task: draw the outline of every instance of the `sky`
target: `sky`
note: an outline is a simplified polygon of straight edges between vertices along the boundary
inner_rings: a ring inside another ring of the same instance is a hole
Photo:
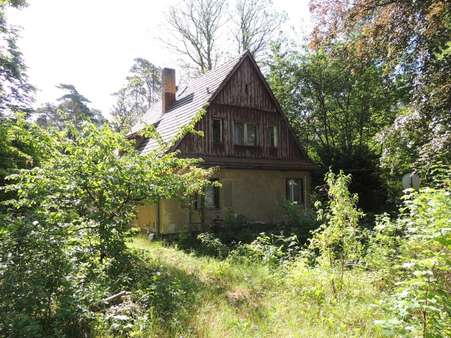
[[[139,57],[145,58],[158,66],[178,68],[178,57],[164,46],[160,40],[164,33],[163,25],[165,13],[177,0],[59,0],[29,0],[29,5],[21,10],[9,9],[8,20],[10,24],[20,27],[20,37],[18,43],[28,69],[27,73],[31,84],[37,88],[35,106],[47,102],[54,102],[62,94],[55,86],[60,83],[74,84],[81,94],[91,100],[93,107],[101,110],[107,118],[114,102],[112,94],[122,86],[134,58]],[[276,9],[286,12],[288,19],[283,28],[293,39],[300,39],[306,35],[311,26],[308,4],[309,0],[272,0]]]

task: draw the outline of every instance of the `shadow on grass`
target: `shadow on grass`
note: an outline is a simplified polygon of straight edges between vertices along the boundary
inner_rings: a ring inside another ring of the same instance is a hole
[[[193,315],[199,307],[204,296],[214,297],[224,295],[226,290],[218,285],[202,281],[196,276],[174,266],[161,262],[144,249],[132,249],[110,272],[111,278],[115,280],[114,287],[115,291],[126,290],[130,291],[133,301],[148,315],[150,330],[157,332],[159,336],[173,336],[189,329]]]

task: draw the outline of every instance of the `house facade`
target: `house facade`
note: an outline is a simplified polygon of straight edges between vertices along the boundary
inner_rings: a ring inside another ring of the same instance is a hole
[[[204,196],[195,198],[194,203],[185,203],[175,200],[163,200],[156,204],[144,204],[139,208],[136,223],[140,227],[156,233],[165,234],[203,229],[209,225],[223,222],[225,218],[231,215],[242,215],[252,222],[273,223],[280,222],[283,210],[281,206],[287,200],[296,203],[299,208],[310,208],[311,173],[315,166],[307,157],[305,152],[298,142],[284,114],[251,54],[247,52],[239,58],[233,60],[193,81],[187,86],[176,92],[175,71],[171,69],[162,69],[162,100],[145,117],[142,123],[136,130],[149,123],[154,125],[164,141],[170,141],[182,127],[191,122],[201,108],[206,106],[206,112],[196,125],[196,129],[203,132],[204,136],[189,134],[174,143],[174,150],[178,150],[181,156],[193,158],[202,158],[204,166],[218,168],[211,179],[220,182],[220,187],[211,187],[206,191]],[[142,153],[155,148],[154,140],[143,140],[138,147]]]

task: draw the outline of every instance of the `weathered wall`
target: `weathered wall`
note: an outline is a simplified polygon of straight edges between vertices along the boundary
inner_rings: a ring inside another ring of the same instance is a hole
[[[280,221],[281,214],[280,203],[285,200],[286,192],[286,178],[304,178],[305,189],[305,197],[308,209],[310,205],[309,197],[311,192],[310,172],[302,171],[251,170],[239,169],[221,169],[216,175],[222,185],[220,192],[220,208],[216,210],[205,210],[205,224],[211,224],[216,219],[223,220],[226,210],[230,209],[234,213],[243,215],[252,221],[259,222],[275,223]],[[200,230],[201,217],[200,212],[183,206],[180,202],[172,200],[164,200],[160,205],[161,233],[173,233],[192,230]],[[137,225],[155,224],[156,206],[146,205],[139,209],[137,221]],[[149,229],[155,232],[155,227]]]
[[[251,162],[255,159],[264,159],[273,161],[282,160],[307,160],[306,156],[298,147],[295,137],[290,130],[286,117],[277,107],[271,94],[250,59],[245,59],[208,108],[206,116],[196,124],[196,129],[204,132],[204,137],[191,134],[185,136],[177,147],[185,157],[216,157],[219,161],[230,158],[247,159]],[[252,123],[257,126],[257,144],[253,146],[237,145],[233,143],[233,127],[235,122]],[[223,143],[214,145],[212,134],[212,119],[221,119],[223,123]],[[270,143],[269,128],[277,127],[278,133],[278,147],[272,147]]]

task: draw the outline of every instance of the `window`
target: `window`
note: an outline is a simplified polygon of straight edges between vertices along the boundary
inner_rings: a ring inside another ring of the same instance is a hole
[[[212,132],[213,144],[222,144],[223,142],[223,120],[221,119],[213,119],[212,124]]]
[[[299,205],[304,205],[304,182],[302,178],[288,178],[286,182],[286,190],[287,200]]]
[[[269,144],[270,146],[275,148],[278,147],[278,130],[277,126],[272,126],[268,128]]]
[[[197,209],[201,209],[203,205],[204,209],[219,209],[220,206],[219,201],[219,187],[214,186],[210,186],[208,187],[207,187],[203,195],[201,195],[197,194],[194,201],[194,208]]]
[[[257,144],[257,125],[255,124],[249,123],[235,122],[234,125],[234,143],[237,145],[256,146]]]

